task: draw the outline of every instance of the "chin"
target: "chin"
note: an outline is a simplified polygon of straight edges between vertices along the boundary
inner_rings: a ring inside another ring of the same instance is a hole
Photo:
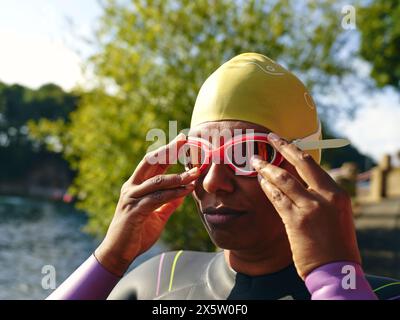
[[[213,243],[218,247],[222,249],[231,250],[245,250],[250,248],[254,248],[254,242],[247,238],[245,239],[241,239],[236,236],[237,237],[234,236],[230,233],[222,231],[210,231],[209,235]]]

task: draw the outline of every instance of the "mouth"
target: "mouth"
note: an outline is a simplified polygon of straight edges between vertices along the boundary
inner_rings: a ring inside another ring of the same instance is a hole
[[[246,214],[246,211],[243,211],[234,209],[227,207],[219,207],[217,208],[207,208],[203,210],[203,214],[207,222],[212,225],[224,225],[233,221]]]

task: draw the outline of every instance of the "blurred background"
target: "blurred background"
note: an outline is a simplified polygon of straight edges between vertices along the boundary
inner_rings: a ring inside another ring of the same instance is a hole
[[[153,128],[168,130],[168,120],[178,120],[179,130],[189,127],[190,114],[199,88],[208,75],[229,58],[244,52],[258,52],[267,55],[295,73],[308,86],[318,106],[325,137],[345,137],[351,140],[351,145],[341,149],[323,151],[322,166],[351,194],[359,242],[366,272],[380,275],[400,278],[400,111],[399,103],[400,75],[400,3],[396,0],[374,1],[308,1],[156,0],[68,0],[0,0],[0,299],[44,299],[52,290],[42,287],[43,267],[49,265],[55,268],[57,286],[90,255],[102,238],[114,212],[122,184],[129,177],[149,146],[145,138],[147,131]],[[132,266],[166,249],[215,250],[198,218],[192,199],[186,199],[180,214],[173,215],[160,241]]]

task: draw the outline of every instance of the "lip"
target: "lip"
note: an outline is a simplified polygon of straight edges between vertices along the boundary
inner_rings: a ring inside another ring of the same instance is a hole
[[[206,208],[203,212],[203,214],[206,220],[209,224],[216,225],[222,225],[227,224],[237,219],[246,214],[246,213],[247,212],[234,209],[227,207],[221,207],[217,208]]]

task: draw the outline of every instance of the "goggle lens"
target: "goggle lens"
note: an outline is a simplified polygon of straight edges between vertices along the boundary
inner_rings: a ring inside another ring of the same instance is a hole
[[[267,141],[248,140],[246,141],[239,141],[227,146],[224,151],[225,155],[223,159],[210,159],[216,163],[224,163],[224,159],[226,160],[229,165],[233,166],[233,169],[241,174],[251,174],[255,171],[250,162],[252,156],[256,155],[269,163],[273,163],[276,156],[276,151]],[[180,149],[179,154],[180,161],[184,164],[186,169],[191,169],[195,167],[201,168],[204,164],[208,164],[210,160],[209,157],[211,155],[207,145],[195,141],[193,142],[188,142]],[[216,158],[223,155],[213,153]]]
[[[183,163],[186,169],[191,169],[195,167],[199,168],[207,161],[206,157],[206,153],[204,149],[199,145],[187,143],[182,147],[180,151],[180,155],[181,163]]]
[[[226,155],[227,157],[234,167],[238,168],[243,171],[249,172],[253,172],[254,168],[252,167],[250,162],[251,158],[255,155],[259,157],[264,161],[271,163],[275,160],[275,149],[268,143],[264,141],[246,141],[237,143],[236,143],[226,149]]]

